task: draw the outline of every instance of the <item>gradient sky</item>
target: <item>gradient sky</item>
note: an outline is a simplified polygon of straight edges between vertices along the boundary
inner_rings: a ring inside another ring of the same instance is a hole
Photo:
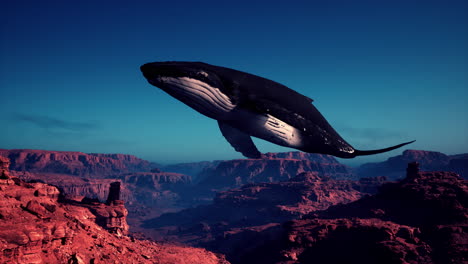
[[[314,104],[345,139],[358,149],[380,148],[415,139],[409,148],[439,151],[449,154],[468,153],[468,1],[460,1],[139,1],[16,1],[3,1],[0,5],[0,123],[0,148],[20,148],[130,154],[156,162],[165,163],[240,158],[222,136],[215,121],[203,116],[146,82],[139,70],[140,65],[147,62],[172,60],[205,62],[249,72],[277,81],[315,100]],[[370,161],[379,161],[400,154],[403,149],[344,162],[353,165]],[[290,151],[261,140],[255,140],[261,152]]]

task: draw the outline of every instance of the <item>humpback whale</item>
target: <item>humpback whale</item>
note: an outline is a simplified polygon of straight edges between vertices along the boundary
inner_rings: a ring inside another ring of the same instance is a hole
[[[250,137],[256,137],[275,144],[300,150],[304,152],[313,153],[327,154],[342,158],[353,158],[357,156],[376,154],[393,150],[413,142],[411,141],[386,148],[374,150],[359,150],[354,148],[342,138],[315,107],[312,99],[274,81],[241,71],[199,62],[187,62],[174,61],[170,62],[156,62],[144,64],[140,68],[144,76],[149,83],[159,88],[205,116],[217,120],[222,134],[235,150],[250,158],[261,158],[262,156]]]

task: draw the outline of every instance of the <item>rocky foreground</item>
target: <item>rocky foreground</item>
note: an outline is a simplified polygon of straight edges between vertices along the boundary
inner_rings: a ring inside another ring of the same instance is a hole
[[[135,239],[127,236],[128,226],[126,222],[127,211],[122,201],[111,191],[106,204],[91,199],[73,200],[66,200],[56,187],[39,182],[27,183],[15,177],[11,176],[8,170],[9,161],[0,156],[0,263],[188,263],[227,263],[224,258],[202,249],[164,245],[148,241]],[[114,186],[121,185],[117,182]]]

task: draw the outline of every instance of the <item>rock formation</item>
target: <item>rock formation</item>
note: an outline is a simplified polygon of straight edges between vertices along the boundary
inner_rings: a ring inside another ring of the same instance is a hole
[[[28,172],[20,171],[13,171],[13,174],[26,181],[37,181],[54,185],[58,187],[68,199],[79,201],[85,197],[95,199],[103,202],[110,199],[112,195],[109,191],[109,184],[118,181],[120,184],[119,199],[125,200],[129,213],[129,222],[133,225],[138,225],[140,220],[147,217],[155,217],[163,213],[182,209],[181,206],[186,206],[182,199],[180,193],[184,193],[184,190],[188,189],[191,182],[190,176],[174,173],[161,172],[159,169],[155,168],[148,172],[142,172],[121,174],[108,179],[98,178],[84,178],[80,176],[64,174]],[[100,213],[102,211],[97,209],[96,213]],[[104,212],[103,215],[109,214]]]
[[[320,177],[316,172],[304,172],[285,182],[247,184],[239,188],[217,193],[212,204],[184,210],[176,213],[169,213],[148,221],[143,225],[145,232],[154,238],[188,243],[194,245],[200,245],[234,229],[239,229],[272,223],[278,223],[297,218],[305,214],[318,210],[322,210],[339,203],[349,203],[367,195],[360,190],[375,190],[377,186],[371,187],[372,181],[365,183],[365,187],[361,187],[359,182],[346,180],[335,180],[328,177]],[[374,181],[379,186],[382,182]]]
[[[132,173],[120,175],[118,178],[122,180],[125,183],[129,184],[133,184],[141,188],[148,188],[156,190],[169,189],[175,189],[179,187],[184,186],[191,183],[191,179],[190,176],[177,173],[163,172],[139,172],[135,173]]]
[[[128,229],[125,222],[126,210],[120,200],[113,200],[110,205],[89,201],[80,202],[63,200],[57,188],[40,182],[28,183],[12,176],[0,179],[0,253],[0,263],[168,263],[227,263],[223,258],[205,250],[192,248],[158,244],[148,241],[137,240],[124,235]]]
[[[107,204],[111,204],[116,201],[120,200],[121,183],[119,182],[112,182],[110,185],[108,197],[106,202]]]
[[[0,156],[0,179],[8,179],[10,178],[9,167],[10,163],[9,159],[2,156]]]
[[[101,201],[106,201],[109,193],[109,185],[119,179],[93,179],[85,178],[73,175],[46,173],[34,173],[13,171],[12,174],[25,181],[38,181],[56,186],[70,199],[79,199],[85,197],[97,199]],[[135,201],[134,195],[123,185],[121,192],[121,196],[123,200],[131,202]]]
[[[202,175],[197,176],[200,180],[199,185],[206,186],[217,189],[223,190],[242,186],[243,184],[265,182],[271,182],[286,181],[303,172],[316,172],[321,176],[331,177],[337,179],[349,179],[355,177],[350,167],[337,162],[331,163],[324,163],[301,159],[277,158],[272,157],[267,159],[252,159],[232,160],[220,162],[217,167],[205,170]]]
[[[41,150],[27,150],[23,149],[11,150],[0,149],[0,155],[10,159],[10,170],[23,171],[34,173],[50,173],[103,178],[107,176],[111,176],[125,173],[143,171],[150,171],[155,165],[131,155],[117,154],[87,154],[80,152],[49,151]]]
[[[468,162],[468,155],[464,154],[449,156],[439,152],[416,150],[405,150],[402,154],[397,156],[388,158],[386,161],[382,162],[362,164],[357,170],[357,175],[360,177],[367,177],[384,176],[391,180],[401,179],[404,177],[407,164],[411,162],[418,162],[422,170],[429,171],[453,171],[460,174],[463,177],[468,177],[468,175],[465,176]]]
[[[161,166],[162,171],[179,173],[191,176],[194,181],[198,183],[198,177],[205,177],[205,170],[211,170],[215,168],[219,163],[224,162],[221,160],[217,160],[213,161],[206,161],[186,163],[173,164]],[[296,151],[294,152],[270,153],[263,154],[263,159],[283,159],[306,160],[326,164],[340,164],[333,156],[318,154],[313,154]],[[352,169],[348,168],[350,171]]]
[[[417,163],[409,164],[407,177],[401,182],[384,184],[376,195],[365,197],[351,203],[332,206],[326,210],[313,212],[305,216],[300,220],[295,220],[281,224],[266,225],[255,229],[240,230],[220,236],[207,247],[218,252],[224,252],[232,263],[409,263],[464,263],[468,261],[467,253],[468,237],[466,227],[468,223],[468,189],[467,182],[454,173],[446,172],[420,172]]]
[[[286,182],[248,184],[238,188],[218,193],[214,200],[214,205],[226,208],[240,208],[238,209],[250,208],[256,210],[260,208],[259,213],[265,217],[265,214],[299,216],[313,211],[325,209],[332,205],[342,203],[348,203],[356,200],[362,197],[363,193],[355,189],[356,182],[341,180],[335,180],[325,177],[320,177],[317,173],[309,172],[303,172]]]
[[[162,172],[140,172],[136,173],[132,173],[119,176],[119,178],[132,195],[134,200],[140,204],[150,207],[165,208],[173,207],[181,200],[180,193],[187,188],[191,184],[191,180],[190,176],[176,173]]]
[[[124,200],[120,200],[119,193],[120,195],[120,182],[112,182],[109,187],[109,195],[106,204],[100,202],[96,199],[91,199],[87,197],[83,198],[77,204],[77,200],[70,200],[67,202],[81,207],[88,208],[94,216],[94,222],[110,232],[120,236],[128,234],[129,227],[127,223],[127,219],[128,212],[124,204]]]
[[[73,175],[44,173],[38,173],[20,172],[16,171],[12,173],[25,181],[39,181],[59,187],[63,192],[67,196],[71,199],[78,199],[83,197],[94,198],[103,201],[107,200],[109,193],[109,184],[116,181],[121,182],[120,197],[129,204],[137,203],[136,207],[143,205],[161,207],[170,207],[175,203],[179,202],[180,198],[178,191],[191,184],[191,180],[189,176],[175,173],[157,172],[145,172],[124,174],[108,179],[89,179]]]
[[[450,159],[448,166],[448,171],[452,171],[457,173],[466,179],[468,179],[468,154],[460,154],[458,155],[454,155],[450,156],[449,155]]]

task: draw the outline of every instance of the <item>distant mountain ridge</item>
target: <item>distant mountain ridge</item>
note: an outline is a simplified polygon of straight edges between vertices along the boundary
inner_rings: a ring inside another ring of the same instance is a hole
[[[268,153],[264,154],[264,158],[256,160],[248,159],[207,161],[188,163],[183,163],[161,166],[129,154],[111,154],[89,153],[66,151],[56,151],[21,149],[0,149],[0,156],[8,157],[11,161],[10,169],[16,171],[24,171],[38,173],[53,173],[74,175],[83,177],[104,178],[121,174],[140,172],[148,172],[160,166],[163,171],[183,174],[191,176],[194,182],[204,181],[215,174],[222,176],[226,174],[227,169],[241,177],[241,183],[250,183],[253,177],[265,182],[259,176],[267,170],[271,172],[270,166],[276,167],[280,166],[276,172],[267,177],[266,181],[286,180],[303,171],[315,171],[336,178],[355,178],[381,176],[386,176],[390,179],[394,179],[404,175],[405,166],[409,162],[418,161],[422,170],[442,170],[453,171],[462,175],[466,175],[468,171],[468,154],[447,155],[440,152],[417,150],[406,150],[400,155],[392,157],[382,162],[364,164],[355,169],[340,163],[333,156],[300,152]],[[278,165],[279,160],[283,160]]]
[[[198,177],[199,181],[199,185],[211,186],[214,188],[227,188],[238,187],[244,184],[250,183],[286,181],[294,177],[298,174],[304,172],[316,172],[321,176],[327,176],[338,179],[343,178],[354,178],[354,174],[351,168],[338,162],[334,163],[323,163],[300,159],[270,158],[272,159],[247,159],[231,160],[220,162],[216,167],[205,170]]]
[[[333,156],[329,155],[321,154],[309,153],[297,151],[292,151],[294,152],[288,152],[270,153],[266,153],[265,152],[264,157],[270,159],[289,159],[304,160],[308,160],[313,162],[317,162],[330,164],[339,163]]]
[[[194,181],[198,181],[199,178],[203,178],[207,172],[216,168],[220,163],[228,161],[235,161],[233,160],[216,160],[212,161],[206,161],[183,163],[171,164],[160,167],[163,171],[179,173],[190,175]],[[294,151],[292,152],[268,153],[263,154],[263,159],[259,159],[259,161],[264,160],[282,159],[293,160],[306,160],[314,162],[330,164],[340,164],[333,156],[329,155],[307,153],[298,151]],[[350,171],[352,170],[349,166],[347,169]],[[292,175],[295,176],[296,174]]]
[[[388,179],[393,180],[405,175],[406,163],[418,161],[422,170],[436,170],[453,171],[466,177],[468,169],[468,154],[462,154],[449,156],[439,152],[407,150],[401,155],[390,158],[386,161],[378,163],[365,164],[357,169],[342,164],[332,156],[300,152],[266,153],[263,159],[242,159],[219,161],[210,161],[170,165],[163,167],[164,172],[155,168],[155,164],[132,155],[120,154],[106,154],[59,151],[51,151],[20,149],[7,150],[0,148],[0,156],[8,157],[11,161],[10,169],[23,179],[38,179],[59,186],[72,195],[82,195],[101,199],[105,199],[107,188],[102,188],[103,184],[108,184],[107,178],[119,179],[124,183],[123,194],[127,201],[140,201],[147,205],[171,205],[182,200],[185,206],[205,203],[212,200],[216,192],[240,187],[245,184],[286,181],[303,172],[315,172],[321,177],[330,177],[334,179],[356,179],[364,177],[371,177],[384,176]],[[188,176],[180,173],[181,170],[187,172]],[[80,178],[94,179],[86,181]],[[196,176],[190,175],[199,172]],[[166,171],[170,169],[173,173]]]
[[[25,149],[0,149],[0,155],[9,158],[11,162],[10,170],[43,173],[56,173],[80,176],[90,176],[104,178],[102,177],[118,174],[145,171],[149,171],[155,167],[155,164],[132,155],[124,154],[100,154],[94,153],[88,154],[80,152],[58,151],[35,150]]]
[[[357,170],[358,177],[366,177],[385,176],[390,180],[400,179],[405,172],[407,163],[415,161],[419,163],[421,170],[430,171],[452,171],[457,173],[466,178],[468,171],[468,154],[447,155],[440,152],[417,150],[406,150],[400,155],[388,158],[386,161],[381,162],[362,164]]]
[[[217,160],[213,161],[203,161],[197,162],[179,163],[160,166],[160,169],[163,171],[170,172],[179,173],[191,176],[193,180],[196,180],[198,175],[203,171],[203,170],[208,169],[215,167],[221,162],[223,161],[220,160]]]

